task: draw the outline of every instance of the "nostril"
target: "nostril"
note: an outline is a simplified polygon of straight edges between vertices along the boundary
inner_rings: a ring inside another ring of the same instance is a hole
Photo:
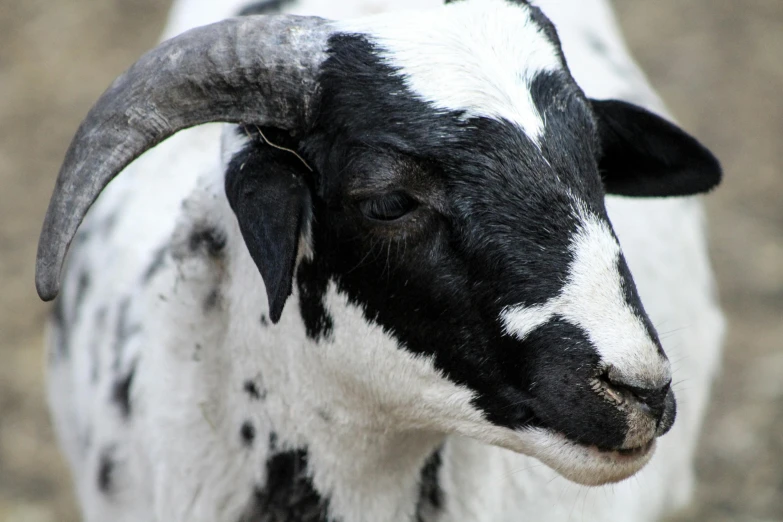
[[[607,384],[616,391],[628,397],[632,397],[643,408],[656,417],[662,416],[665,409],[667,396],[671,387],[671,380],[661,387],[651,388],[644,388],[627,384],[613,377],[607,372],[602,377]]]

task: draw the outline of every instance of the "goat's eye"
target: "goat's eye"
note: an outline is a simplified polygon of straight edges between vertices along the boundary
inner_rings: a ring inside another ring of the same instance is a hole
[[[393,221],[399,219],[413,210],[418,206],[417,202],[403,192],[393,192],[380,196],[365,199],[359,202],[359,208],[363,215],[370,219],[380,221]]]

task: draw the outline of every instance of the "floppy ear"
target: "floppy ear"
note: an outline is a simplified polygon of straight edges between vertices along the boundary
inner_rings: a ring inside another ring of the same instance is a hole
[[[607,193],[627,196],[648,197],[683,196],[709,191],[721,181],[721,169],[718,160],[698,141],[667,120],[635,105],[615,100],[598,101],[590,100],[597,119],[601,151],[598,162]]]
[[[287,298],[291,295],[293,275],[297,257],[300,236],[307,226],[311,215],[311,195],[305,179],[307,173],[304,165],[293,153],[281,150],[261,142],[247,147],[232,158],[225,176],[225,189],[229,203],[237,218],[243,238],[253,260],[257,266],[265,284],[268,298],[270,318],[274,324],[279,321]]]

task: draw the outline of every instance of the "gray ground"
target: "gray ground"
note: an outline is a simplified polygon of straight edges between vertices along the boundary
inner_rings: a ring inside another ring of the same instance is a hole
[[[783,352],[779,349],[783,335],[783,115],[783,0],[616,0],[617,9],[633,50],[683,125],[716,151],[727,171],[726,183],[709,200],[714,260],[730,325],[723,375],[717,386],[698,461],[699,487],[694,508],[680,520],[719,521],[783,521]],[[110,80],[153,44],[163,24],[168,0],[0,0],[0,258],[0,522],[41,522],[77,520],[66,469],[55,446],[45,406],[41,326],[47,307],[37,300],[32,284],[34,251],[38,230],[60,161],[79,120]]]

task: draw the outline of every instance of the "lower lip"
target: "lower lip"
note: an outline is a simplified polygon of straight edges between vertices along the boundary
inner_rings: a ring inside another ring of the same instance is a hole
[[[591,445],[590,449],[604,457],[609,457],[615,460],[626,461],[633,461],[647,456],[652,450],[655,444],[655,440],[652,440],[645,445],[635,448],[612,450],[603,450]]]

